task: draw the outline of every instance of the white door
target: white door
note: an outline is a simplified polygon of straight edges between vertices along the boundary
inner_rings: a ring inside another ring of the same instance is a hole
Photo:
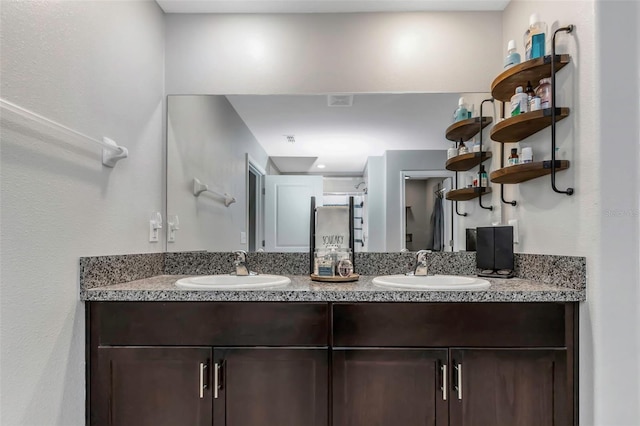
[[[322,176],[270,175],[266,175],[265,180],[265,251],[272,252],[304,252],[309,250],[310,234],[310,205],[311,197],[316,196],[316,206],[322,205],[323,185]]]

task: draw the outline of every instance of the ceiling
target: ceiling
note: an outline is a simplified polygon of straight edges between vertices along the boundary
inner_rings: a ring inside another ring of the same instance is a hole
[[[165,13],[340,13],[363,12],[406,12],[429,11],[500,11],[504,9],[510,0],[338,0],[207,0],[156,0]]]
[[[231,95],[227,97],[244,122],[282,173],[316,173],[326,175],[362,175],[368,156],[382,156],[386,150],[443,150],[450,146],[444,136],[446,127],[451,123],[453,111],[457,104],[459,94],[436,94],[415,93],[411,94],[355,94],[351,107],[328,107],[328,95]],[[294,136],[295,142],[290,142],[286,136]],[[325,169],[318,169],[317,164],[325,164]]]

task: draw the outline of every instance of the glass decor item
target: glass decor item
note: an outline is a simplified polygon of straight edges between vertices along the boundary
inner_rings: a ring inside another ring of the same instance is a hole
[[[353,274],[353,265],[350,259],[346,258],[341,260],[340,260],[338,264],[338,274],[342,277],[347,277]]]

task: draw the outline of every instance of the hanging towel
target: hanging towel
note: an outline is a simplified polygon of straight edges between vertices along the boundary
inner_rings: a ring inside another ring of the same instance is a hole
[[[315,248],[319,249],[326,248],[330,245],[335,245],[341,247],[349,247],[349,207],[322,206],[317,208],[317,212],[316,239]]]
[[[442,251],[444,243],[443,239],[444,235],[443,229],[444,225],[444,213],[443,209],[442,198],[436,196],[434,202],[434,206],[431,218],[431,222],[433,233],[433,245],[432,250],[437,251]]]

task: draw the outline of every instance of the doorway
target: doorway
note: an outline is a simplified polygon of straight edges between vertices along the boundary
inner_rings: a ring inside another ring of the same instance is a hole
[[[249,252],[255,252],[263,249],[264,245],[264,181],[265,171],[260,167],[247,154],[247,250]]]
[[[453,251],[453,239],[455,223],[453,221],[451,203],[446,202],[445,195],[448,190],[452,188],[452,178],[441,171],[434,172],[416,171],[412,172],[404,171],[402,178],[402,198],[404,213],[402,224],[404,248],[409,251],[427,250],[436,251]]]

